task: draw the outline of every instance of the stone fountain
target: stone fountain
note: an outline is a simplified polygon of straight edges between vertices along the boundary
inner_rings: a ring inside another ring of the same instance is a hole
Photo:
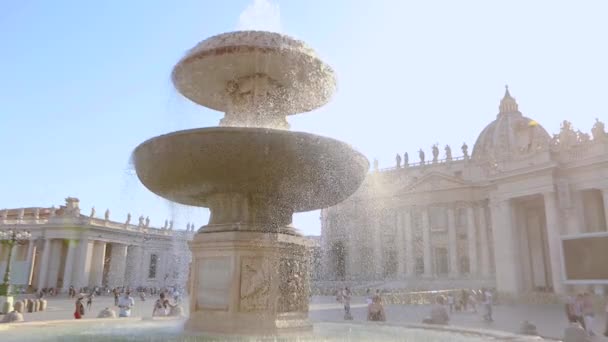
[[[277,33],[254,31],[244,31],[221,34],[204,40],[188,52],[175,66],[172,75],[173,82],[179,92],[195,103],[225,113],[218,126],[174,132],[150,139],[134,149],[134,162],[138,177],[149,190],[166,199],[183,204],[210,208],[209,223],[199,229],[190,245],[193,255],[190,288],[190,316],[184,328],[191,332],[251,334],[273,334],[312,329],[308,318],[309,284],[309,244],[292,225],[292,213],[309,211],[334,205],[349,197],[361,184],[369,167],[368,159],[345,143],[329,138],[307,133],[289,131],[286,116],[314,110],[328,102],[335,90],[335,77],[332,69],[316,56],[315,52],[302,42]]]

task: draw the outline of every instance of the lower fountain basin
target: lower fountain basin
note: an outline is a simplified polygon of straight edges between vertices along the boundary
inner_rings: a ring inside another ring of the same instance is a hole
[[[436,329],[428,326],[410,327],[379,324],[356,324],[323,322],[314,324],[314,331],[308,334],[290,335],[278,337],[261,337],[204,335],[188,336],[183,333],[183,322],[174,320],[146,321],[139,319],[113,319],[109,320],[92,320],[22,323],[0,326],[0,332],[3,342],[22,341],[34,342],[41,341],[87,341],[94,342],[117,341],[142,342],[163,341],[185,342],[208,341],[346,341],[409,341],[442,342],[446,341],[463,342],[509,341],[516,342],[537,341],[544,340],[537,337],[528,337],[499,332],[487,331],[479,331],[450,327],[446,329],[440,327]]]
[[[307,133],[261,128],[227,127],[212,127],[180,131],[153,138],[139,145],[133,153],[135,167],[140,181],[152,192],[171,201],[194,206],[209,207],[208,198],[214,194],[235,193],[247,196],[261,196],[265,200],[296,212],[308,211],[331,206],[344,200],[354,193],[363,181],[369,167],[367,159],[347,144],[337,140]]]

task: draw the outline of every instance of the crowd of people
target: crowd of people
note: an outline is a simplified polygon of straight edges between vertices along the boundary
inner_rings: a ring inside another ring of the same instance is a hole
[[[105,294],[107,295],[112,294],[114,298],[114,306],[118,308],[118,317],[130,317],[132,310],[135,305],[135,299],[131,296],[132,290],[126,287],[120,287],[112,289],[106,289],[94,288],[85,293],[86,289],[81,289],[81,291],[77,291],[71,286],[68,291],[68,296],[71,298],[77,297],[75,304],[74,319],[82,319],[86,312],[93,310],[93,299],[97,296]],[[170,314],[172,309],[178,306],[181,302],[181,294],[178,288],[172,287],[162,289],[139,287],[134,290],[139,293],[141,301],[145,301],[147,295],[152,296],[158,295],[158,299],[154,302],[152,313],[152,317],[165,316]],[[86,297],[86,311],[84,301]],[[173,298],[173,303],[168,299]],[[109,311],[109,308],[104,309]]]
[[[470,290],[464,289],[460,291],[447,292],[447,295],[437,295],[431,308],[430,315],[422,320],[424,323],[433,324],[448,324],[449,320],[449,315],[458,312],[462,312],[471,311],[477,314],[479,303],[481,303],[483,309],[482,314],[483,319],[489,322],[493,321],[492,311],[493,301],[493,293],[490,289]],[[366,289],[367,321],[386,321],[386,315],[382,298],[381,292],[378,288],[373,295],[371,289]],[[347,287],[338,291],[336,300],[344,305],[344,320],[353,320],[351,308],[352,291]]]

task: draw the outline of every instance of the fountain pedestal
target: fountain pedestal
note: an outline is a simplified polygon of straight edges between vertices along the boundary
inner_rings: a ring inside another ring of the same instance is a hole
[[[310,242],[305,238],[288,234],[246,231],[246,227],[241,226],[239,231],[232,231],[205,233],[199,232],[189,245],[193,254],[190,295],[190,316],[185,328],[191,332],[220,333],[256,333],[265,334],[288,333],[294,331],[312,330],[312,326],[308,319],[309,284],[310,260],[309,256]]]

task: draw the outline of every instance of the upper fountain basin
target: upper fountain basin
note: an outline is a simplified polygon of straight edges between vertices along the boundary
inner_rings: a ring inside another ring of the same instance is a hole
[[[211,37],[201,42],[188,52],[175,66],[172,75],[173,83],[181,94],[196,103],[223,112],[230,111],[233,106],[235,93],[234,84],[242,83],[243,79],[261,75],[280,88],[279,92],[272,97],[272,101],[262,102],[266,106],[268,111],[288,115],[310,111],[327,103],[335,90],[335,78],[333,70],[316,56],[313,50],[303,42],[281,34],[261,31],[236,31]],[[241,89],[240,96],[253,89]],[[248,85],[242,88],[252,87]]]
[[[188,205],[208,207],[207,200],[211,195],[225,193],[238,193],[246,195],[260,195],[272,202],[291,209],[295,212],[308,211],[335,205],[353,194],[362,182],[369,167],[367,159],[347,144],[333,139],[307,133],[260,128],[226,127],[213,127],[180,131],[153,138],[138,146],[133,154],[137,174],[142,183],[152,192],[172,201]]]

